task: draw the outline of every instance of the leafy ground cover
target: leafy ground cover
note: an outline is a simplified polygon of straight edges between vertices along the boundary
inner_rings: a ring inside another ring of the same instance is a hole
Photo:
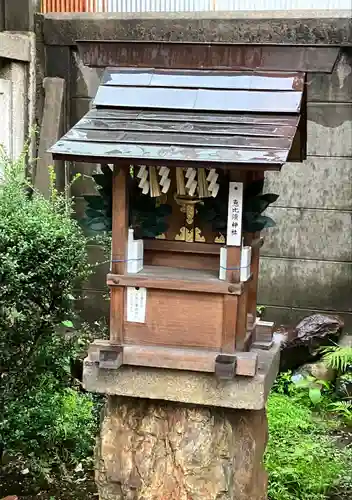
[[[272,393],[268,403],[268,412],[270,437],[266,455],[266,466],[269,473],[269,500],[325,500],[329,498],[346,499],[352,498],[352,475],[351,471],[352,455],[352,450],[347,446],[349,439],[343,439],[350,434],[347,429],[337,432],[338,426],[337,422],[324,419],[299,401],[284,394]]]

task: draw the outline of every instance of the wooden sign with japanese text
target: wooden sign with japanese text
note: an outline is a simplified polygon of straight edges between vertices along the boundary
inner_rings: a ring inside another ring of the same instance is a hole
[[[241,246],[242,218],[243,196],[243,183],[239,182],[230,182],[229,185],[228,217],[227,224],[227,239],[226,243],[230,246]]]

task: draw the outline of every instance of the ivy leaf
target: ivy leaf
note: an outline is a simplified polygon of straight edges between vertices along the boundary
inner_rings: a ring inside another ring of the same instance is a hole
[[[72,322],[73,321],[68,320],[64,320],[63,322],[62,320],[62,325],[63,325],[68,328],[73,328],[74,326]]]
[[[259,214],[263,212],[270,204],[275,202],[278,198],[278,195],[269,193],[267,194],[261,195],[254,197],[252,197],[246,200],[244,206],[244,210],[246,211],[253,212]]]
[[[266,228],[273,227],[276,225],[274,220],[267,216],[259,215],[253,212],[245,212],[243,216],[243,228],[245,232],[251,232],[249,233],[257,232],[261,231]]]
[[[266,228],[275,227],[276,225],[275,221],[271,218],[267,216],[260,215],[259,217],[258,215],[256,222],[260,224],[263,224],[263,229]]]
[[[267,201],[269,205],[270,204],[274,203],[279,197],[279,195],[278,194],[270,193],[265,193],[267,194],[260,195],[260,197],[261,199]]]
[[[265,200],[258,196],[259,197],[253,197],[248,199],[245,203],[244,208],[244,212],[249,212],[257,214],[261,213],[268,207],[269,203]]]

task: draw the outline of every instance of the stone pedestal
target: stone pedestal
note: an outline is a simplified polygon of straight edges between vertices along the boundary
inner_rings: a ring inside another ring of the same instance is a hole
[[[262,500],[266,499],[266,489],[267,477],[262,464],[267,437],[267,424],[265,411],[245,411],[222,409],[214,407],[187,406],[168,402],[155,402],[130,398],[110,397],[106,411],[97,448],[96,476],[101,500]]]
[[[252,378],[237,377],[232,381],[218,381],[213,375],[194,373],[124,367],[117,370],[102,370],[90,359],[85,359],[84,376],[85,387],[89,390],[109,394],[96,454],[96,477],[101,500],[266,500],[267,477],[263,467],[263,457],[267,440],[267,424],[265,412],[265,401],[278,369],[279,355],[278,344],[269,351],[259,351],[259,367],[257,375]]]

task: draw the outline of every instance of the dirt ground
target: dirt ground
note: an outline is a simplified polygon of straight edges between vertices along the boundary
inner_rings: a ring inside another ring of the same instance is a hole
[[[0,479],[0,499],[9,495],[14,495],[18,497],[18,500],[98,500],[98,495],[94,479],[93,471],[89,471],[77,477],[73,478],[69,481],[60,481],[60,483],[55,482],[48,486],[38,485],[34,484],[32,479],[17,475],[5,474],[1,474]]]

